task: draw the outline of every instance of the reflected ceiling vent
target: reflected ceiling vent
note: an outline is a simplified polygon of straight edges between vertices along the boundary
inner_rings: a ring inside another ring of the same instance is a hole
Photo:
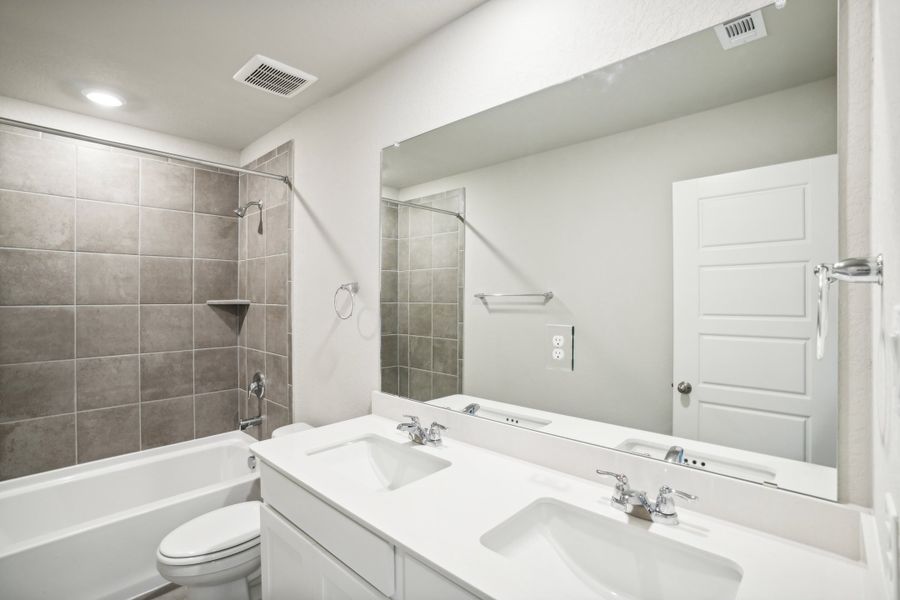
[[[761,11],[758,10],[725,22],[716,26],[715,31],[722,47],[726,50],[766,37],[767,33],[765,25]]]
[[[250,86],[278,96],[290,98],[304,90],[317,81],[317,77],[262,55],[255,55],[233,76],[235,80]]]

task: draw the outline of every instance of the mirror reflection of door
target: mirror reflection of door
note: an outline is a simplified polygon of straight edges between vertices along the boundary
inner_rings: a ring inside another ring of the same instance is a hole
[[[673,304],[674,314],[673,383],[673,435],[834,467],[836,458],[837,348],[833,337],[822,361],[816,359],[816,305],[812,269],[816,263],[836,260],[838,252],[838,235],[834,223],[838,220],[837,159],[835,155],[673,183]],[[677,390],[680,382],[691,384],[688,394]],[[836,321],[836,306],[832,305],[831,321]]]

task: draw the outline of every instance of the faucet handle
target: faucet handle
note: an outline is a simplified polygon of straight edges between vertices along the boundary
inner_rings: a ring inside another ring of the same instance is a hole
[[[656,503],[656,508],[657,512],[664,516],[672,516],[676,515],[675,506],[673,495],[689,501],[697,501],[699,497],[680,490],[676,490],[666,484],[659,488],[659,494]]]
[[[417,425],[421,422],[420,421],[418,417],[413,415],[403,415],[404,418],[408,418],[413,423]]]
[[[441,432],[447,430],[447,427],[435,421],[431,425],[427,433],[427,438],[429,442],[434,443],[439,443],[442,441]]]
[[[624,474],[615,473],[615,472],[598,469],[594,472],[601,476],[607,476],[615,478],[618,482],[616,488],[621,491],[627,490],[629,483],[628,477]]]

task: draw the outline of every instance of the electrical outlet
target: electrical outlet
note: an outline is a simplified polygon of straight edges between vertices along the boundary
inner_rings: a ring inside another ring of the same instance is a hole
[[[548,335],[546,339],[549,347],[547,351],[546,368],[551,370],[574,371],[574,326],[570,325],[563,325],[547,324]]]

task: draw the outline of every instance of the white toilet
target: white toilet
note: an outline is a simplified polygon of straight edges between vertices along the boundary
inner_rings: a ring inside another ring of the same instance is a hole
[[[250,600],[250,581],[260,568],[260,501],[248,501],[220,508],[195,518],[177,527],[162,540],[157,551],[157,570],[167,581],[186,587],[189,600]],[[295,423],[273,431],[272,437],[279,437],[312,429],[310,425],[303,423]]]

